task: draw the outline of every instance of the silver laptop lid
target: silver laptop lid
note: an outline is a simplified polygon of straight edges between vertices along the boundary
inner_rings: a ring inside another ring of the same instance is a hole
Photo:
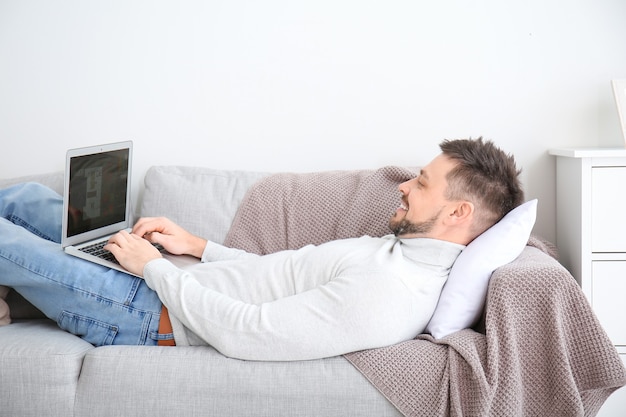
[[[121,142],[68,150],[66,156],[66,162],[64,184],[62,231],[62,247],[78,244],[115,233],[132,225],[130,200],[131,196],[132,141]]]

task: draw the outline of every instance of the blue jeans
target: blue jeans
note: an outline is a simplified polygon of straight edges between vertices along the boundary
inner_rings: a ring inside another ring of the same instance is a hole
[[[116,344],[123,345],[156,345],[159,339],[171,339],[173,335],[158,335],[158,328],[162,305],[156,293],[149,288],[142,279],[79,259],[65,253],[60,247],[63,199],[55,192],[39,184],[26,183],[0,190],[0,284],[13,288],[62,328],[96,346]]]

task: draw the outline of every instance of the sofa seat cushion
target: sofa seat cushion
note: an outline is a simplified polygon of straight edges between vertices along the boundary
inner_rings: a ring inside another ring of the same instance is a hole
[[[164,347],[108,346],[91,350],[86,355],[77,393],[76,415],[95,417],[120,415],[120,410],[135,410],[135,417],[181,416],[186,415],[279,416],[313,415],[320,416],[354,415],[399,416],[399,412],[347,361],[341,357],[301,362],[266,362],[244,361],[225,357],[210,347]]]
[[[73,415],[76,388],[84,356],[93,346],[79,338],[63,331],[52,321],[45,319],[23,321],[17,320],[10,325],[0,327],[0,410],[0,415],[13,416],[21,415],[44,416],[68,416]]]

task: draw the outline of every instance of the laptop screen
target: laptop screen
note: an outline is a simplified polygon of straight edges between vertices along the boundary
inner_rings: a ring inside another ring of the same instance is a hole
[[[127,196],[130,150],[126,148],[85,155],[71,157],[69,165],[69,197],[67,209],[67,237],[73,236],[96,229],[125,221],[127,209]]]

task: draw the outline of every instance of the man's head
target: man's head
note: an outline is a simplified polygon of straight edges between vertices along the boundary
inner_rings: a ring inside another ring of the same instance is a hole
[[[497,222],[506,214],[524,201],[524,194],[519,178],[520,171],[516,166],[513,157],[506,154],[492,143],[478,139],[445,140],[439,145],[443,152],[422,169],[419,176],[400,185],[399,189],[402,194],[402,204],[390,220],[390,228],[398,237],[428,237],[466,244]]]

